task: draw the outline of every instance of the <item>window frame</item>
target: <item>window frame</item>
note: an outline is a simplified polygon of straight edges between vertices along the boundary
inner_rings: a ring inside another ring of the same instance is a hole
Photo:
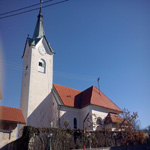
[[[38,72],[45,73],[46,73],[46,63],[44,59],[39,59],[38,64]]]

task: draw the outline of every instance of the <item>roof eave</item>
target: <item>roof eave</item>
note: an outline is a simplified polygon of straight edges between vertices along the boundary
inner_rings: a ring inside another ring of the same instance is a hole
[[[52,93],[56,100],[58,105],[62,105],[63,107],[64,104],[56,89],[54,85],[53,84]]]
[[[18,121],[6,120],[0,120],[0,122],[5,122],[14,123],[18,124],[16,123],[22,124],[26,124],[26,122],[22,121]]]
[[[45,40],[49,48],[50,52],[54,55],[55,53],[48,42],[45,35],[42,37],[46,39]]]
[[[88,105],[92,105],[106,109],[108,109],[113,112],[115,111],[117,113],[121,113],[123,112],[115,109],[112,109],[107,107],[101,106],[94,104],[90,103],[92,104],[88,104]],[[86,104],[86,106],[87,106],[87,105]],[[84,107],[85,107],[85,106],[84,105]],[[83,108],[83,107],[82,106],[82,108]]]
[[[27,38],[26,41],[24,48],[23,54],[21,58],[23,58],[25,53],[26,46],[29,38]]]

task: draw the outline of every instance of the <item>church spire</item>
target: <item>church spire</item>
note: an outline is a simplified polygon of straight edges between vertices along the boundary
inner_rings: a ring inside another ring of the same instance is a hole
[[[38,18],[37,21],[34,32],[32,39],[33,40],[32,45],[36,45],[37,42],[44,36],[45,36],[44,27],[43,22],[42,7],[42,0],[40,2],[41,4],[39,14],[37,18]]]
[[[33,37],[33,39],[40,38],[42,38],[45,34],[44,30],[43,21],[42,8],[40,8],[40,9],[37,22],[34,32]]]

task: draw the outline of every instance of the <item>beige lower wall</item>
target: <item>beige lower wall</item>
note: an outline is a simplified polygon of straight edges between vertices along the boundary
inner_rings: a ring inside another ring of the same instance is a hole
[[[14,130],[13,129],[11,133],[8,133],[5,131],[0,130],[0,148],[1,148],[7,144],[15,140],[16,140],[17,129],[17,125],[16,128]]]

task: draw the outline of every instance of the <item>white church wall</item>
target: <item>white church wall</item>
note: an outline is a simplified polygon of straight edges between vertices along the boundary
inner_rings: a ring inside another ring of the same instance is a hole
[[[56,128],[57,127],[58,117],[58,106],[52,94],[49,94],[41,103],[35,110],[28,118],[28,124],[33,126],[35,127],[39,127],[40,129],[40,127],[44,128],[45,126],[45,128],[54,127]]]
[[[80,119],[79,115],[80,117],[80,113],[79,109],[73,108],[62,106],[61,105],[60,114],[60,128],[67,128],[64,126],[64,122],[67,120],[69,120],[69,123],[68,128],[74,128],[74,118],[78,119],[77,120],[77,129],[81,127],[79,126],[80,124]]]
[[[98,120],[94,118],[95,114],[98,117],[102,118],[102,120],[103,122],[106,116],[107,116],[109,111],[106,109],[100,108],[96,106],[89,105],[81,109],[71,108],[72,107],[61,106],[60,113],[60,128],[65,128],[64,123],[67,120],[69,120],[69,123],[68,128],[74,128],[74,126],[73,121],[75,117],[77,120],[77,128],[80,129],[84,129],[82,128],[86,129],[91,130],[96,130],[96,127],[91,126],[90,128],[91,122],[97,123],[95,122]],[[83,123],[83,121],[84,122],[84,126]],[[85,117],[87,116],[87,118]],[[86,120],[84,119],[86,118]],[[85,120],[85,123],[84,121]]]
[[[22,78],[22,87],[21,100],[21,104],[20,106],[23,112],[23,114],[27,123],[27,125],[29,125],[37,127],[47,127],[50,125],[50,121],[53,120],[51,114],[52,114],[50,110],[48,110],[48,105],[50,108],[51,104],[49,101],[50,99],[54,100],[52,99],[54,98],[50,98],[50,93],[52,88],[53,78],[53,54],[50,53],[48,49],[48,48],[47,44],[46,46],[45,37],[38,42],[36,46],[30,46],[29,48],[28,41],[25,49],[25,53],[23,57],[24,61],[23,73]],[[42,58],[45,61],[46,65],[46,69],[44,73],[38,71],[39,62]],[[41,47],[45,48],[46,52],[46,54],[42,55],[39,51],[39,47]],[[24,125],[20,125],[19,128],[19,135],[21,130]],[[55,103],[57,102],[52,102]],[[42,117],[42,122],[41,120]]]
[[[95,114],[97,118],[98,117],[100,117],[104,122],[105,117],[108,115],[109,111],[109,110],[96,106],[91,106],[92,112],[92,114]],[[97,121],[94,119],[93,117],[93,121]]]
[[[43,45],[42,44],[42,40],[36,45],[37,46],[32,48],[32,52],[31,67],[30,85],[29,92],[29,99],[28,112],[28,116],[30,116],[30,115],[43,100],[47,97],[51,90],[52,86],[52,75],[53,57],[52,55],[47,54],[43,56],[40,54],[38,50],[39,46],[45,46]],[[39,72],[38,69],[38,63],[40,59],[41,59],[45,60],[46,64],[46,69],[45,73]]]
[[[94,125],[93,130],[100,129],[102,129],[104,124],[104,121],[109,112],[109,110],[99,107],[95,106],[91,106],[92,112],[92,121],[94,122],[95,126]],[[102,121],[102,124],[98,124],[97,121],[97,120],[99,116]]]
[[[109,110],[101,108],[97,106],[91,105],[89,105],[85,107],[80,110],[80,129],[83,129],[83,122],[86,116],[87,116],[87,118],[85,121],[84,125],[84,129],[92,130],[96,130],[97,126],[98,126],[96,122],[97,121],[97,117],[98,117],[102,118],[103,122],[105,118],[108,114]],[[87,115],[89,113],[88,117]],[[91,124],[94,123],[94,125]]]
[[[21,108],[26,122],[27,122],[28,110],[28,103],[29,95],[30,77],[30,72],[31,66],[30,68],[31,60],[31,53],[32,49],[29,46],[28,41],[26,44],[25,50],[26,48],[23,59],[24,61],[23,67],[22,80],[21,98],[20,107]],[[22,130],[24,126],[25,125],[21,124],[19,126],[19,130],[18,135],[20,136],[22,134]]]
[[[80,111],[80,129],[83,129],[84,128],[84,129],[87,128],[88,125],[88,123],[87,123],[87,119],[85,120],[85,119],[88,113],[89,113],[89,116],[91,114],[91,110],[89,106],[87,106],[81,109]],[[83,122],[84,122],[84,125],[83,125]],[[84,122],[84,120],[86,121]],[[83,127],[84,126],[84,127]]]
[[[26,50],[23,58],[24,60],[23,70],[22,77],[23,78],[22,82],[22,86],[21,99],[20,107],[21,107],[25,120],[27,119],[28,106],[29,90],[29,82],[27,81],[30,81],[30,68],[29,64],[31,63],[31,52],[30,54],[31,49],[28,44],[27,42],[26,46]]]
[[[51,104],[49,108],[51,111],[52,112],[48,115],[52,115],[51,116],[52,127],[58,128],[59,124],[59,107],[52,93],[50,99],[51,103],[50,101]]]

